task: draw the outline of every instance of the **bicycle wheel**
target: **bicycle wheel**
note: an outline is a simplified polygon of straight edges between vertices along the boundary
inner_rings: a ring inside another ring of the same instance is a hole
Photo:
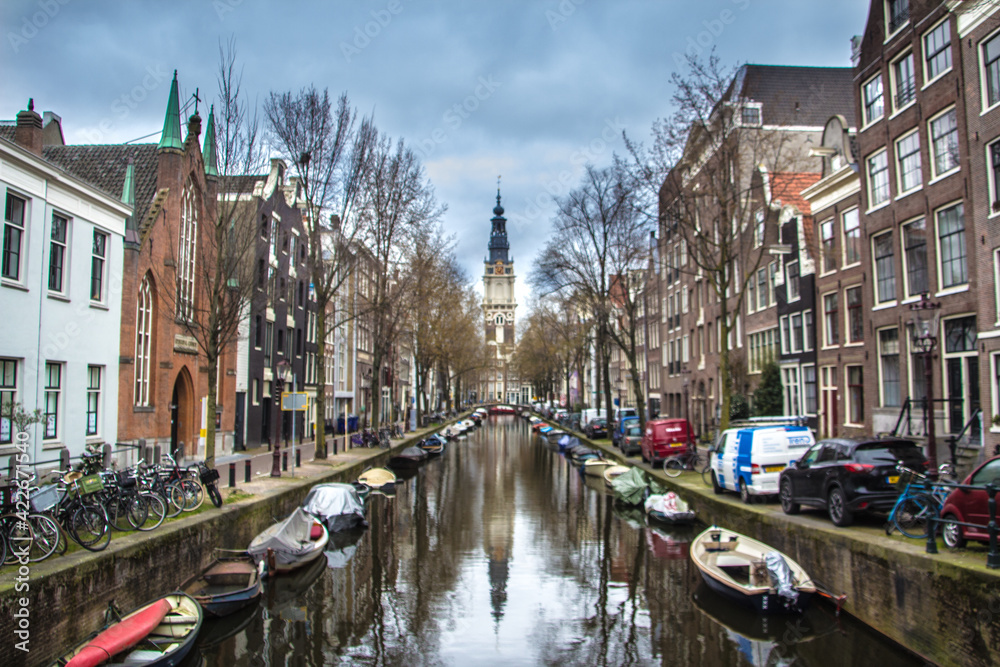
[[[916,539],[923,539],[927,537],[927,520],[933,507],[934,499],[924,494],[920,494],[903,500],[897,505],[893,514],[893,522],[895,526],[904,536]]]
[[[211,483],[206,487],[206,491],[213,505],[217,508],[221,508],[223,504],[223,499],[216,483]]]
[[[179,515],[184,509],[186,504],[186,500],[184,491],[179,484],[173,482],[165,485],[166,507],[166,517],[173,518]]]
[[[111,525],[103,508],[95,505],[84,504],[78,507],[72,514],[68,528],[70,536],[85,549],[92,551],[101,551],[107,547],[111,538]]]
[[[4,537],[8,547],[5,554],[4,563],[9,564],[16,564],[20,557],[27,556],[30,560],[30,555],[34,539],[33,531],[30,524],[15,514],[0,515],[0,532]]]
[[[149,492],[140,494],[139,499],[145,506],[145,517],[144,521],[135,527],[141,531],[150,531],[160,526],[164,521],[166,514],[166,504],[159,495]]]
[[[136,520],[141,517],[141,508],[136,507],[138,501],[135,497],[127,495],[116,495],[107,499],[104,505],[107,515],[112,527],[116,530],[124,532],[129,532],[135,529]]]
[[[192,511],[199,508],[203,504],[205,497],[204,489],[199,482],[191,478],[187,478],[178,482],[184,493],[185,501],[184,511]]]
[[[672,456],[664,460],[663,465],[663,469],[665,474],[670,477],[678,477],[684,468],[684,464],[680,456]]]
[[[34,538],[29,559],[34,563],[46,559],[59,548],[62,538],[58,523],[48,516],[43,514],[31,514],[28,518],[34,534]]]

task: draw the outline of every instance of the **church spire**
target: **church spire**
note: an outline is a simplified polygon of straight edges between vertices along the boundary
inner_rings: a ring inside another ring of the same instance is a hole
[[[169,95],[164,123],[160,141],[158,145],[158,150],[168,149],[183,150],[183,142],[181,134],[179,100],[177,74],[177,70],[175,70],[173,79]]]
[[[499,186],[498,187],[496,201],[496,205],[493,209],[494,216],[491,220],[492,226],[491,234],[489,244],[489,261],[492,263],[498,261],[508,262],[509,243],[506,231],[506,218],[503,217],[504,210],[501,204],[501,198]]]
[[[204,143],[203,154],[203,160],[205,167],[205,172],[207,176],[218,176],[218,174],[215,134],[214,111],[214,105],[211,105],[210,110]]]

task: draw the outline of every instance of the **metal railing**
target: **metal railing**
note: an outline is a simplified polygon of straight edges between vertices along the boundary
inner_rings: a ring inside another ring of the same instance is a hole
[[[986,491],[989,497],[988,502],[988,509],[989,523],[985,525],[958,521],[954,519],[942,519],[939,514],[941,509],[935,504],[931,506],[932,510],[928,520],[928,526],[925,551],[929,554],[938,554],[937,539],[938,526],[953,525],[986,529],[989,536],[986,568],[991,569],[1000,569],[1000,544],[998,544],[998,527],[996,515],[996,495],[1000,490],[1000,486],[995,483],[990,483],[986,485],[968,485],[944,482],[936,482],[934,486],[943,488],[956,489],[963,489],[969,491]]]

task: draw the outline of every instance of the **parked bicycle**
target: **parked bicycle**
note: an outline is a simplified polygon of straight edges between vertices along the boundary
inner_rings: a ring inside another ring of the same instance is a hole
[[[900,473],[899,484],[903,489],[890,513],[885,529],[888,536],[895,529],[905,536],[916,539],[925,539],[928,535],[928,520],[939,515],[949,491],[946,488],[933,484],[927,476],[900,464],[895,467]]]
[[[699,473],[702,477],[703,481],[710,483],[711,470],[709,457],[702,457],[693,443],[685,453],[665,458],[662,465],[665,474],[670,477],[678,477],[683,470],[693,470]]]

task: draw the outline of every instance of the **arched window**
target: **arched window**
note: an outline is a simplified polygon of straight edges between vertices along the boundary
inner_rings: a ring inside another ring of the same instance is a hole
[[[178,260],[176,268],[177,274],[177,316],[181,321],[189,322],[193,320],[194,301],[195,267],[198,223],[197,216],[197,204],[196,195],[192,184],[189,180],[182,195],[179,234]]]
[[[495,317],[495,325],[500,326],[504,325],[504,316],[502,313],[498,313]]]
[[[150,393],[150,363],[152,340],[153,292],[149,277],[145,275],[139,289],[137,301],[135,354],[134,367],[135,382],[134,391],[134,403],[138,406],[148,406]]]

